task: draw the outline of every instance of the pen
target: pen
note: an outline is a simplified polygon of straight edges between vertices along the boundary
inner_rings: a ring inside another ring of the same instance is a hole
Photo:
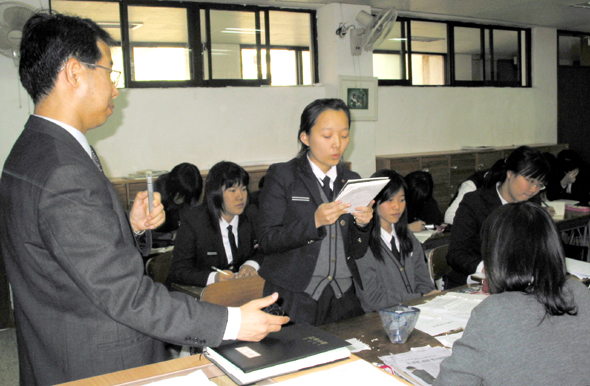
[[[153,183],[152,174],[151,170],[146,172],[147,181],[148,199],[149,209],[149,213],[151,213],[153,209]]]
[[[219,273],[226,275],[229,275],[227,276],[231,275],[226,272],[214,266],[211,267],[211,268]]]
[[[435,229],[435,225],[425,225],[425,227],[424,225],[425,229],[429,230],[433,230]]]

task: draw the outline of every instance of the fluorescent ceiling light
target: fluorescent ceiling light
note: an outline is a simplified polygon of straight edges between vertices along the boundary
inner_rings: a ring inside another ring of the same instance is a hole
[[[101,27],[107,29],[120,29],[121,27],[120,23],[118,22],[95,22]],[[129,22],[129,26],[131,30],[134,30],[143,26],[143,22]]]
[[[583,3],[569,5],[572,7],[579,8],[583,8],[590,9],[590,2],[587,2]]]
[[[432,37],[412,36],[411,40],[414,41],[418,42],[429,43],[438,41],[442,41],[447,40],[444,38]],[[409,39],[405,38],[393,38],[387,40],[394,41],[406,41]]]

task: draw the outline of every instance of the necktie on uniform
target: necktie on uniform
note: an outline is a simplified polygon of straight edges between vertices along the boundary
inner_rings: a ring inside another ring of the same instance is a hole
[[[232,226],[230,225],[229,224],[227,228],[228,232],[228,237],[232,254],[232,263],[236,258],[237,260],[237,246],[235,238],[232,230]]]
[[[322,188],[329,202],[333,201],[332,200],[333,192],[331,188],[330,187],[330,177],[326,176],[325,177],[322,182],[323,184]]]

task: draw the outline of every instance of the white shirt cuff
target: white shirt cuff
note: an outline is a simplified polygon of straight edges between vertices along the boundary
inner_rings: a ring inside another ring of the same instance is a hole
[[[483,261],[478,264],[478,265],[475,273],[479,273],[483,272],[484,265]],[[481,282],[477,281],[476,281],[471,278],[471,275],[469,275],[467,279],[467,284],[478,284]]]
[[[206,283],[206,287],[207,286],[211,284],[215,283],[215,279],[217,272],[213,271],[215,272],[211,272]]]
[[[225,330],[223,337],[223,340],[236,340],[241,326],[241,311],[239,307],[228,307],[228,318]]]
[[[260,268],[260,266],[257,261],[252,260],[248,260],[241,266],[247,265],[252,266],[257,272]]]

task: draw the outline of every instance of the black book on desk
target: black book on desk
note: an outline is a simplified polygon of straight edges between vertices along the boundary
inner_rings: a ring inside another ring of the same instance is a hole
[[[313,326],[305,324],[296,324],[282,328],[279,332],[270,333],[266,338],[259,342],[251,342],[233,341],[213,349],[208,347],[205,353],[206,357],[218,366],[235,382],[240,385],[247,384],[319,365],[350,357],[350,352],[347,347],[349,343]]]

